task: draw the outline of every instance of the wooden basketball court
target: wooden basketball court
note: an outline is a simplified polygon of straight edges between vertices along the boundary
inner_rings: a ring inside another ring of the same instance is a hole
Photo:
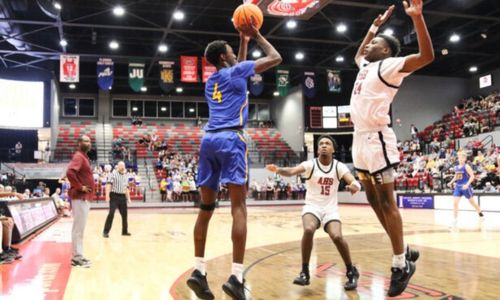
[[[109,240],[101,237],[107,210],[92,210],[87,225],[84,254],[94,263],[90,269],[71,268],[69,260],[71,256],[69,242],[71,219],[62,219],[35,239],[21,246],[24,260],[2,267],[2,299],[60,299],[64,294],[64,299],[196,299],[185,283],[193,264],[192,232],[197,209],[137,209],[129,211],[129,226],[132,237],[120,236],[120,216],[116,214]],[[249,228],[245,263],[248,298],[255,299],[384,299],[390,274],[391,250],[389,241],[369,206],[341,206],[344,234],[348,241],[354,261],[361,273],[358,291],[347,292],[343,290],[345,268],[333,244],[324,232],[317,231],[311,262],[311,285],[306,287],[295,286],[291,283],[300,270],[300,241],[302,233],[300,217],[300,206],[249,208]],[[497,299],[500,289],[497,284],[500,272],[495,266],[500,263],[500,214],[489,213],[481,231],[476,214],[464,212],[459,216],[461,232],[451,233],[447,226],[451,218],[451,211],[417,210],[402,210],[405,226],[406,241],[422,252],[417,264],[417,270],[407,290],[397,299]],[[216,210],[209,229],[206,260],[209,283],[217,299],[227,299],[220,287],[229,276],[231,263],[231,245],[230,241],[231,217],[228,207]],[[41,242],[50,243],[50,249],[43,250]],[[48,261],[49,251],[56,257]],[[28,274],[20,279],[18,273]],[[29,270],[38,269],[34,275]]]

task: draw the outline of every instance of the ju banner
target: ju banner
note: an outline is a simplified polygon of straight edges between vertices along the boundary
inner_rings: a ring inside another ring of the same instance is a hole
[[[290,85],[289,78],[289,70],[287,69],[277,69],[276,74],[276,80],[277,90],[279,94],[279,96],[286,96],[288,95],[289,85]]]
[[[315,78],[315,73],[313,72],[304,72],[303,82],[302,84],[303,92],[304,96],[308,98],[312,98],[316,95]]]
[[[264,89],[264,85],[263,78],[261,74],[256,74],[252,76],[251,75],[250,80],[249,89],[252,94],[252,95],[257,96],[261,95]]]
[[[208,78],[214,73],[217,71],[216,67],[211,64],[207,61],[205,57],[203,57],[202,60],[202,77],[203,83],[207,82]]]
[[[340,93],[342,89],[341,88],[342,85],[341,80],[340,72],[339,70],[335,70],[327,69],[327,74],[328,88],[329,92],[331,92]]]
[[[60,82],[65,82],[74,83],[79,82],[79,56],[77,55],[60,55]]]
[[[97,63],[96,71],[97,73],[97,83],[100,89],[107,91],[112,87],[114,78],[114,64],[112,60],[113,59],[105,58],[100,58]]]
[[[144,70],[145,64],[141,62],[131,62],[128,69],[129,75],[129,85],[135,92],[139,92],[144,83]]]
[[[175,86],[174,79],[174,74],[172,66],[176,63],[172,61],[159,61],[160,67],[160,79],[159,83],[160,87],[165,93],[169,93],[173,90]]]
[[[194,56],[181,56],[181,82],[191,83],[195,83],[198,82],[198,57]]]

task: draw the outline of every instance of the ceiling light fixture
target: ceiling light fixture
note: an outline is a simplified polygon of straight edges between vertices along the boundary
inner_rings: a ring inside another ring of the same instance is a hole
[[[125,14],[125,10],[122,6],[118,5],[113,8],[113,13],[115,16],[119,16],[119,17],[124,15]]]
[[[297,27],[297,23],[296,21],[292,19],[292,20],[287,21],[286,26],[289,29],[293,29]]]
[[[114,50],[118,49],[119,47],[119,46],[118,42],[113,40],[113,42],[112,40],[109,44],[109,47]]]
[[[177,93],[182,93],[183,92],[183,88],[181,87],[177,87],[176,90]]]
[[[139,89],[143,92],[146,92],[148,90],[146,86],[143,86]]]
[[[59,44],[63,47],[66,47],[68,44],[67,40],[63,39],[61,39]]]
[[[477,66],[472,66],[469,68],[469,72],[474,73],[478,71],[478,70]]]
[[[183,11],[178,10],[174,12],[173,17],[174,19],[179,21],[184,19],[185,15]]]
[[[304,58],[304,54],[301,52],[297,52],[295,55],[295,59],[299,60],[303,60]]]
[[[342,33],[346,32],[347,30],[347,26],[345,24],[341,23],[338,26],[337,24],[336,30],[337,32]]]
[[[160,44],[158,48],[159,51],[163,53],[167,52],[168,50],[168,46],[165,44]]]
[[[76,85],[72,83],[73,84],[69,84],[69,88],[72,89],[76,89]]]
[[[262,54],[260,50],[254,50],[252,53],[252,57],[254,58],[258,58],[261,57]]]
[[[383,33],[383,34],[392,36],[393,34],[394,36],[394,30],[391,28],[386,28]]]
[[[454,33],[450,36],[450,39],[449,37],[450,42],[456,43],[460,41],[460,36],[458,34]]]
[[[275,91],[274,93],[273,91],[273,96],[277,97],[278,95],[279,97],[279,92]]]
[[[344,62],[344,57],[340,55],[338,56],[337,56],[335,60],[337,61],[335,62]]]
[[[58,2],[54,2],[53,4],[54,8],[58,9],[56,10],[61,10],[62,8],[61,4]]]

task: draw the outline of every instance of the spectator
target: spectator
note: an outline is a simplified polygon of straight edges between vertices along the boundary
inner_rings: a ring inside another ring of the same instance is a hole
[[[167,186],[168,184],[166,178],[163,177],[161,180],[159,185],[160,187],[161,201],[163,202],[167,200]]]
[[[497,189],[493,186],[492,185],[490,182],[486,182],[485,186],[483,190],[484,193],[496,193],[497,191]]]
[[[418,130],[413,123],[410,127],[411,139],[413,139],[413,140],[417,138]]]
[[[15,152],[17,160],[20,161],[21,159],[23,145],[22,144],[20,141],[18,141],[15,146]]]

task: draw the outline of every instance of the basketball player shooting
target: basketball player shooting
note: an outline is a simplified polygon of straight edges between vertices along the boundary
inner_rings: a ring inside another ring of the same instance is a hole
[[[215,202],[220,183],[227,184],[231,201],[233,256],[232,273],[228,280],[223,286],[223,291],[233,299],[245,299],[243,272],[243,265],[247,232],[247,221],[246,202],[248,171],[248,155],[246,141],[243,130],[246,125],[248,114],[247,81],[249,77],[272,68],[280,63],[282,59],[280,55],[272,45],[262,36],[252,20],[252,25],[237,28],[240,33],[240,46],[237,58],[232,48],[226,41],[219,40],[209,43],[205,51],[206,59],[217,68],[217,72],[210,76],[205,86],[205,98],[209,107],[209,120],[204,129],[206,132],[201,141],[197,184],[201,192],[201,199],[200,208],[194,230],[195,262],[195,269],[186,283],[200,299],[215,299],[207,283],[204,257],[208,226],[216,205]],[[246,61],[248,43],[250,38],[254,39],[267,56],[254,61]]]
[[[390,121],[389,110],[392,102],[402,82],[405,77],[431,63],[434,59],[434,53],[431,39],[426,26],[422,11],[423,7],[422,0],[403,1],[404,11],[412,20],[417,36],[419,52],[402,57],[398,57],[400,50],[400,44],[397,39],[389,35],[377,34],[379,27],[388,21],[395,7],[393,5],[375,19],[359,48],[355,57],[355,62],[360,69],[355,82],[351,97],[351,114],[354,125],[353,148],[353,161],[360,180],[366,192],[367,198],[391,241],[393,252],[390,286],[388,292],[388,296],[397,296],[403,292],[416,269],[415,262],[419,255],[418,251],[410,249],[404,245],[402,219],[394,198],[394,167],[399,164],[399,153],[397,147],[397,140],[393,130],[389,127]]]

